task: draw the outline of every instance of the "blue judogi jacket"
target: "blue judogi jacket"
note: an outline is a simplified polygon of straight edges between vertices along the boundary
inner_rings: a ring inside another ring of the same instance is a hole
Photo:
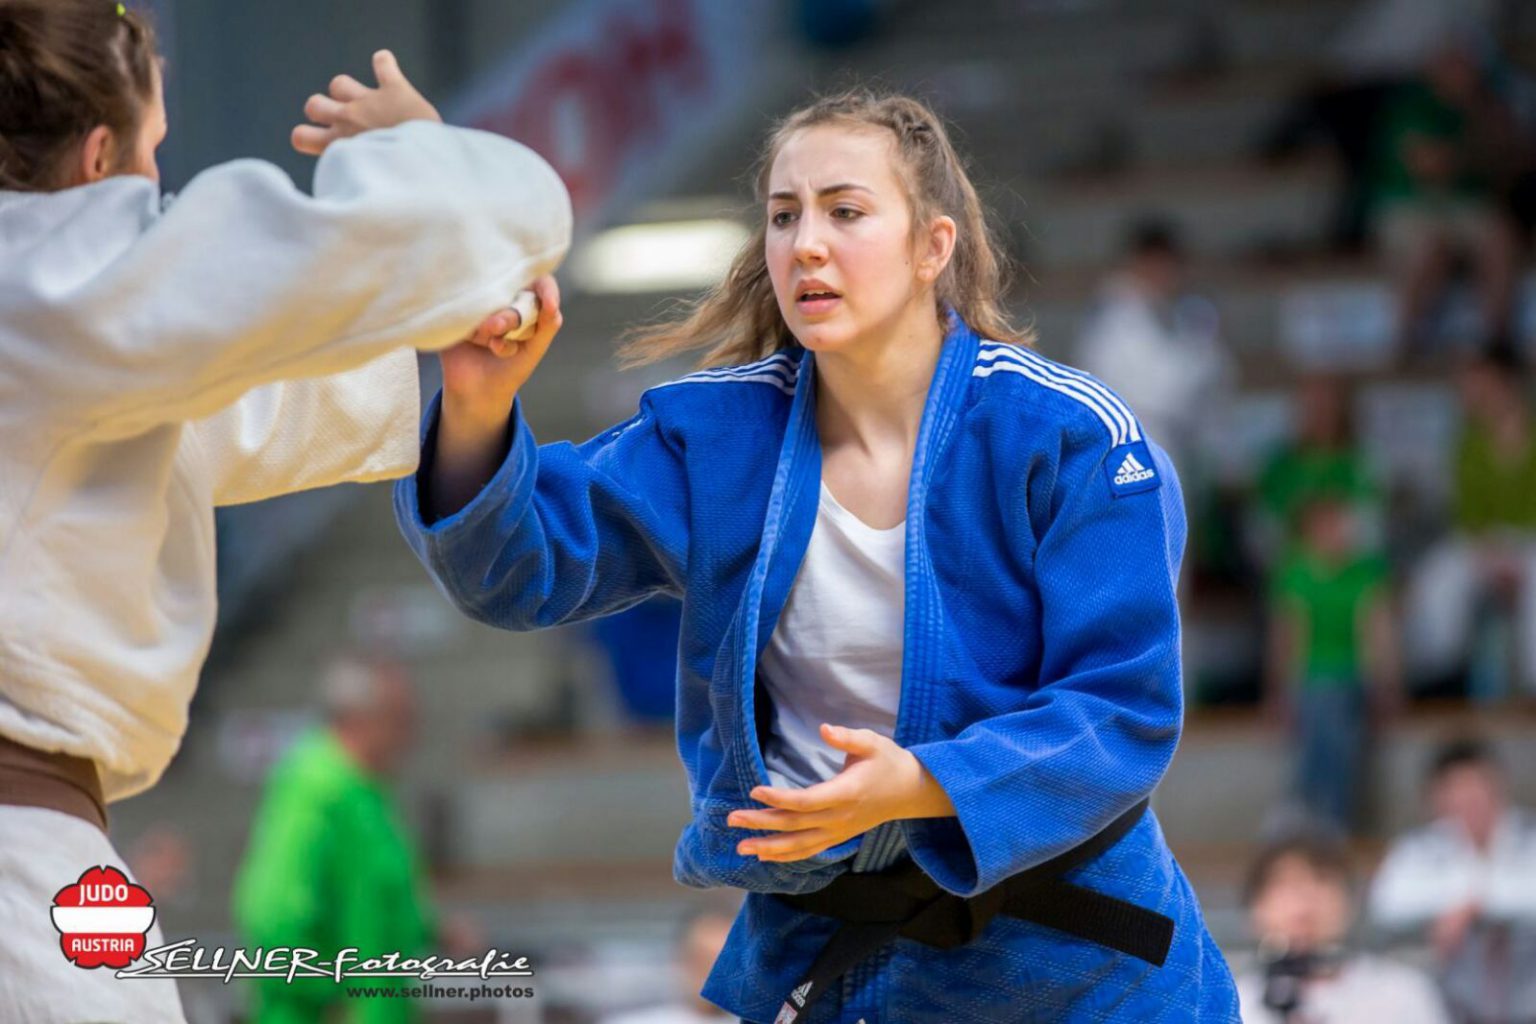
[[[677,843],[673,873],[685,886],[737,886],[749,894],[702,995],[750,1021],[769,1024],[837,923],[792,909],[770,894],[815,891],[846,870],[874,870],[908,855],[946,891],[969,897],[1083,842],[1150,793],[1171,761],[1182,724],[1180,630],[1175,588],[1186,533],[1175,471],[1123,403],[1096,380],[1016,346],[984,341],[953,318],[927,396],[911,472],[906,533],[904,662],[895,742],[912,751],[950,796],[957,817],[891,822],[799,863],[764,863],[735,851],[750,832],[724,824],[766,778],[756,666],[788,596],[815,525],[822,462],[814,415],[814,355],[796,348],[748,365],[704,371],[647,391],[634,418],[584,443],[539,445],[514,405],[505,460],[481,493],[454,515],[427,522],[419,496],[431,469],[437,402],[426,412],[422,470],[396,487],[396,513],[407,540],[450,600],[476,620],[523,631],[608,614],[662,591],[682,597],[676,736],[691,791],[692,819]],[[1237,1022],[1235,988],[1189,888],[1150,811],[1117,845],[1064,877],[1166,915],[1175,922],[1173,947],[1161,968],[1036,924],[998,916],[973,943],[945,951],[900,938],[851,972],[796,1024],[1004,1024],[1039,1021]]]

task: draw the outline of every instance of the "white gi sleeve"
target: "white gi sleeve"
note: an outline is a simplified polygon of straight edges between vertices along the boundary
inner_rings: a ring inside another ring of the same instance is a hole
[[[416,352],[399,348],[357,369],[319,378],[277,382],[259,387],[213,416],[188,424],[188,432],[202,449],[213,479],[214,502],[219,505],[238,504],[344,482],[366,483],[405,476],[415,470],[419,456],[418,429],[420,402]]]
[[[553,270],[570,245],[570,198],[554,170],[530,149],[495,134],[418,121],[336,142],[320,157],[311,198],[273,165],[248,159],[221,165],[198,176],[125,252],[82,281],[61,272],[59,286],[45,290],[50,372],[42,382],[53,414],[103,439],[134,435],[162,424],[205,418],[263,383],[347,371],[402,345],[434,351],[454,343],[535,277]]]

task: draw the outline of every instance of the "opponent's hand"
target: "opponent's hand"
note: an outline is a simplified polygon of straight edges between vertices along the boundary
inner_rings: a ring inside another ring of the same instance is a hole
[[[563,323],[558,285],[552,275],[538,278],[531,286],[541,305],[533,336],[521,341],[505,341],[502,336],[519,326],[520,318],[514,310],[501,310],[484,320],[470,338],[440,353],[443,376],[443,406],[445,415],[470,424],[504,425],[514,397],[542,360]]]
[[[329,95],[313,94],[304,105],[304,113],[312,123],[294,127],[291,138],[292,144],[299,152],[317,156],[337,139],[353,136],[365,131],[391,127],[412,120],[442,121],[440,115],[403,74],[393,54],[386,49],[373,54],[373,67],[379,87],[371,88],[342,73],[330,81]]]
[[[953,816],[955,811],[946,793],[913,754],[875,731],[822,724],[821,735],[827,744],[846,753],[844,770],[830,780],[802,789],[758,787],[749,795],[769,807],[763,810],[736,810],[727,817],[728,826],[775,832],[780,835],[748,838],[738,844],[738,853],[765,861],[794,861],[808,858],[890,820]]]

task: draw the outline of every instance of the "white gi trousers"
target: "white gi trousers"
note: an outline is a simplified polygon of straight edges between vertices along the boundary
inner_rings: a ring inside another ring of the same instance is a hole
[[[132,874],[105,834],[84,820],[60,812],[40,808],[0,805],[0,1019],[7,1024],[185,1024],[185,1016],[174,980],[118,979],[110,967],[86,969],[75,966],[63,954],[60,935],[53,925],[50,910],[56,893],[92,866],[112,866]],[[146,938],[150,949],[164,943],[158,920]]]

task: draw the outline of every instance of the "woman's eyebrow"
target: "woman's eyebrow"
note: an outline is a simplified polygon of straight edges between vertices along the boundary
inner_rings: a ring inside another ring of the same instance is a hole
[[[873,191],[865,186],[853,183],[840,183],[826,186],[817,190],[816,195],[823,196],[848,191],[860,191],[874,195]],[[783,199],[792,200],[796,198],[795,193],[784,190],[770,193],[769,199]]]

